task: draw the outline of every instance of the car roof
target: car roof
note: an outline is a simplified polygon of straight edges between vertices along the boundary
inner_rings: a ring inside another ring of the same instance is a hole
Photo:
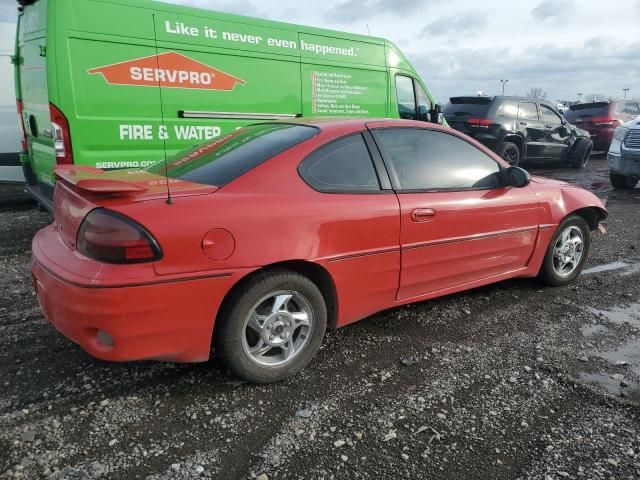
[[[325,117],[321,118],[303,118],[292,120],[281,120],[269,122],[261,122],[258,124],[270,123],[283,124],[306,125],[318,128],[323,132],[331,132],[347,130],[350,131],[363,130],[369,127],[418,127],[423,128],[427,127],[437,129],[443,129],[445,128],[437,124],[421,121],[400,119],[382,118],[346,118]]]

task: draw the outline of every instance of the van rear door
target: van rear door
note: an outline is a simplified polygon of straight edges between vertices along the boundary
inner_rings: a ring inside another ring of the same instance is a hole
[[[46,33],[48,0],[37,0],[33,3],[25,2],[24,10],[18,20],[18,26],[15,73],[16,77],[16,93],[22,105],[22,121],[24,126],[28,152],[28,166],[34,174],[34,178],[28,178],[29,188],[36,191],[35,196],[40,197],[37,192],[43,193],[50,198],[52,197],[54,180],[52,174],[56,159],[53,144],[53,135],[50,115],[46,56],[47,40]],[[35,179],[37,184],[33,185]]]

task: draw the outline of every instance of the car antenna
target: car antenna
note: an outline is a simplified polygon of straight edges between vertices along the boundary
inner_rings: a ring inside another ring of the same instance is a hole
[[[170,190],[170,182],[168,172],[166,142],[166,134],[161,135],[163,144],[163,150],[164,166],[166,181],[167,198],[166,203],[168,204],[172,204],[172,200]],[[159,63],[159,52],[156,28],[155,13],[152,14],[153,20],[153,24],[154,40],[156,56],[156,66],[159,72],[160,68]],[[159,75],[157,75],[159,92],[161,121],[164,128],[165,122],[163,106],[163,98],[161,81]]]

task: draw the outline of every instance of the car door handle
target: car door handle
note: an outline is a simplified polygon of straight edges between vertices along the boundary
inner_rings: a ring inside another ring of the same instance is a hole
[[[520,123],[519,121],[520,125],[525,126],[529,125],[527,124],[529,123],[521,121]]]
[[[422,222],[431,221],[435,217],[436,213],[435,209],[427,208],[420,208],[418,209],[414,209],[411,213],[411,217],[414,222]]]
[[[555,127],[552,125],[545,125],[545,128],[549,129],[553,129]]]

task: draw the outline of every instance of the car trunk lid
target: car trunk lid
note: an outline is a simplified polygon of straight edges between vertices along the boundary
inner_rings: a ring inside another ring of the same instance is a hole
[[[142,170],[106,171],[88,166],[58,166],[54,171],[57,180],[54,197],[54,219],[56,227],[61,237],[70,248],[75,249],[77,232],[86,215],[91,211],[98,208],[137,202],[159,200],[164,201],[168,199],[168,190],[172,199],[190,196],[209,194],[219,190],[216,186],[198,184],[176,179],[171,179]]]

